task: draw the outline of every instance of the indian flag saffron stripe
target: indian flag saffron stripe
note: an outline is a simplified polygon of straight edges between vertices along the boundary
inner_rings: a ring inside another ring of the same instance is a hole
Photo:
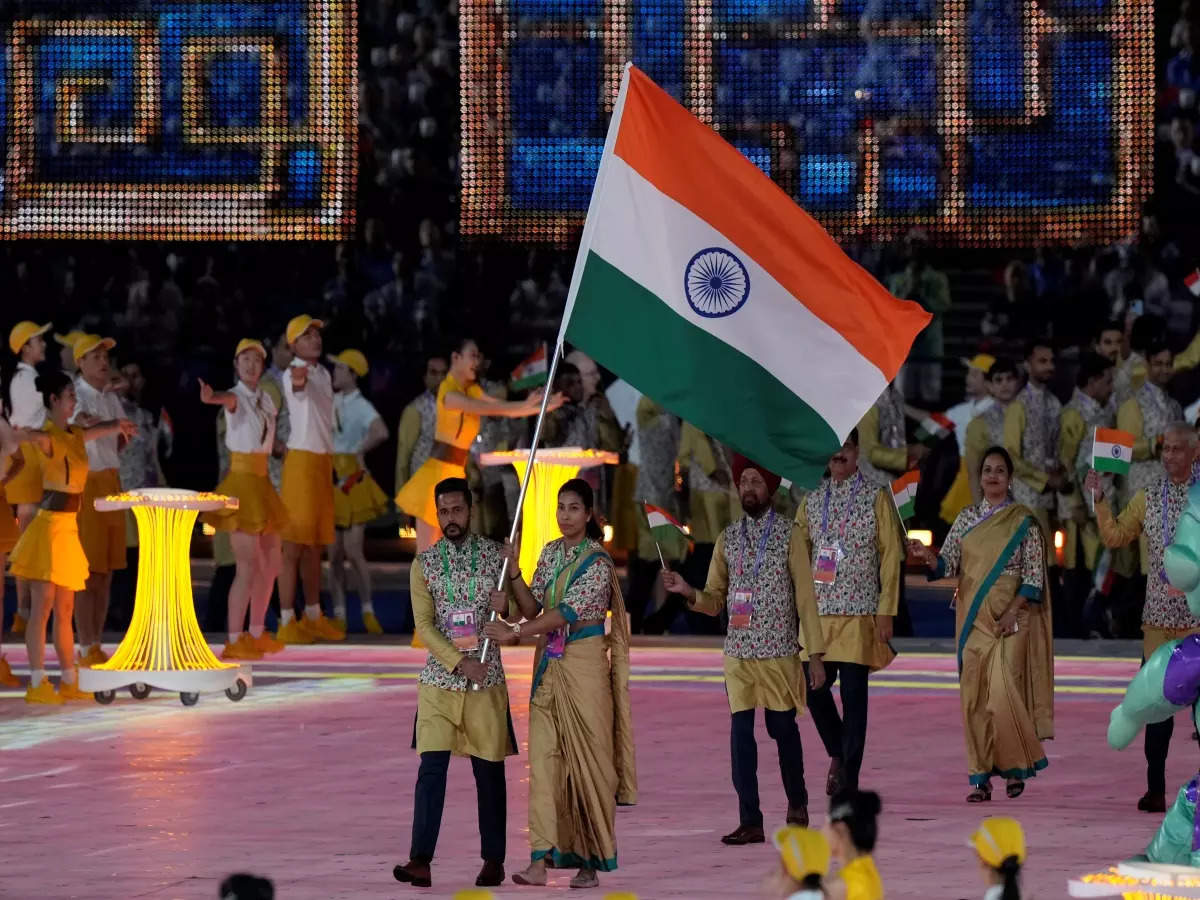
[[[955,429],[955,423],[944,415],[940,413],[933,413],[925,417],[919,424],[916,433],[918,440],[924,443],[935,443],[951,434]]]
[[[827,233],[739,152],[688,113],[637,69],[629,67],[622,83],[583,234],[560,335],[668,409],[765,466],[806,487],[817,483],[829,458],[891,380],[929,316],[915,304],[896,300],[839,249]]]
[[[893,499],[901,520],[912,517],[915,512],[915,498],[919,484],[920,474],[914,469],[892,482],[892,491]]]
[[[672,526],[680,531],[680,533],[684,533],[684,526],[668,512],[660,507],[648,503],[644,504],[649,526],[652,530],[658,528],[665,526]]]
[[[1200,269],[1195,269],[1184,278],[1185,285],[1194,296],[1200,296]]]
[[[544,342],[538,349],[515,368],[511,374],[510,386],[516,390],[528,389],[546,383],[548,375],[547,348]]]
[[[1134,436],[1121,430],[1096,428],[1094,432],[1093,451],[1093,468],[1098,471],[1120,474],[1127,474],[1131,466]]]

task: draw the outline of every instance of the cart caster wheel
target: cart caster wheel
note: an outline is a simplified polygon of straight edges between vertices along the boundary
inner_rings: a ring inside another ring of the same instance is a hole
[[[247,684],[242,678],[238,678],[233,686],[224,691],[229,700],[235,702],[239,701],[247,694]]]
[[[196,692],[181,692],[179,696],[182,704],[186,706],[194,706],[198,701],[200,695]]]
[[[108,690],[104,691],[96,691],[92,693],[96,702],[102,705],[109,705],[114,701],[116,692],[113,690]]]
[[[135,683],[129,686],[129,692],[134,699],[141,700],[145,699],[151,694],[151,686],[141,683]]]

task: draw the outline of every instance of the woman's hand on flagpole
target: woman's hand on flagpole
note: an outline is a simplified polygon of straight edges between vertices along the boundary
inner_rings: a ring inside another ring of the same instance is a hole
[[[916,540],[908,540],[908,547],[909,553],[914,556],[930,569],[934,569],[937,564],[937,556],[933,549]]]

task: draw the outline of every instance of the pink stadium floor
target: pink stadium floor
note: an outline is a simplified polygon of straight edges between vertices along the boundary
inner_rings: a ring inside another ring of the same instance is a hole
[[[407,896],[446,897],[471,884],[479,865],[473,781],[466,761],[453,762],[433,889],[418,890],[394,882],[391,867],[407,858],[417,756],[410,748],[418,672],[425,655],[405,647],[375,644],[291,649],[255,668],[255,686],[238,705],[216,693],[185,709],[175,695],[154,694],[140,703],[124,695],[110,706],[27,707],[18,691],[0,691],[0,898],[215,898],[221,877],[236,870],[271,876],[281,900]],[[1108,715],[1137,663],[1127,659],[1060,658],[1056,671],[1058,739],[1047,746],[1051,765],[1018,800],[969,807],[953,660],[949,655],[911,653],[875,678],[863,785],[881,792],[885,811],[877,857],[889,898],[978,898],[982,893],[977,866],[964,842],[983,814],[1014,814],[1025,824],[1031,847],[1026,886],[1041,900],[1066,896],[1066,879],[1141,851],[1158,821],[1133,809],[1145,775],[1140,745],[1120,755],[1107,749],[1104,738]],[[726,848],[717,839],[736,825],[736,802],[729,779],[728,714],[716,648],[635,647],[634,716],[641,790],[639,806],[617,811],[621,870],[601,877],[603,889],[632,891],[642,898],[763,897],[762,877],[775,864],[770,847]],[[509,872],[525,864],[528,649],[505,654],[521,755],[509,761]],[[760,721],[760,780],[768,826],[780,823],[786,809],[774,756]],[[815,824],[823,818],[826,759],[810,720],[801,721]],[[1181,717],[1168,770],[1171,790],[1195,773],[1200,755]],[[499,896],[566,893],[569,874],[558,872],[549,891],[505,885]],[[17,674],[26,674],[23,650],[6,647]]]

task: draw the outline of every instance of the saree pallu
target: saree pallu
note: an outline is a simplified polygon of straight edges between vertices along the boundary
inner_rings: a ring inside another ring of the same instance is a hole
[[[1053,738],[1053,658],[1050,596],[1045,586],[1038,601],[1031,598],[1018,615],[1018,633],[998,637],[998,621],[1022,586],[1020,577],[1002,572],[1029,533],[1041,536],[1038,523],[1026,507],[1013,504],[977,526],[964,536],[956,615],[956,634],[961,702],[971,785],[985,784],[993,774],[1006,778],[1029,778],[1048,765],[1040,740]],[[1043,585],[1049,584],[1043,571]]]
[[[592,564],[608,565],[611,579],[611,633],[605,636],[603,625],[588,625],[569,635],[561,659],[545,659],[545,635],[538,640],[529,715],[529,747],[530,769],[529,825],[532,860],[544,859],[553,867],[586,867],[601,871],[616,870],[615,806],[636,804],[637,790],[629,696],[629,626],[612,562],[604,553],[592,553],[559,575],[565,581],[547,594],[570,600],[570,585]]]

